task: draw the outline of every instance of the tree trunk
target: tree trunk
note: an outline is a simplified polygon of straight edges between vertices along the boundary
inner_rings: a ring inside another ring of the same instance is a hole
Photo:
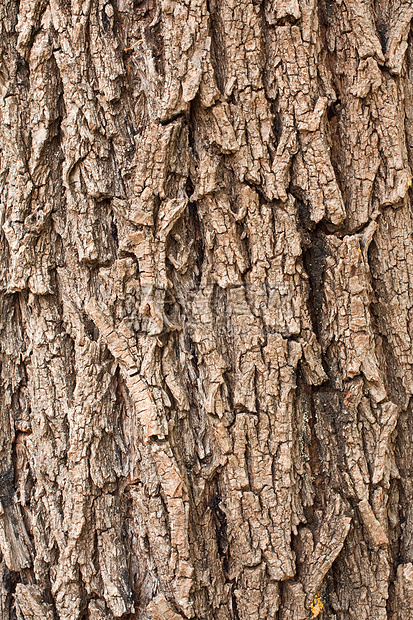
[[[308,619],[407,620],[413,617],[413,224],[410,164],[413,156],[413,4],[408,0],[92,0],[3,0],[0,6],[1,98],[0,493],[0,607],[4,620],[138,619],[143,620],[301,620]]]

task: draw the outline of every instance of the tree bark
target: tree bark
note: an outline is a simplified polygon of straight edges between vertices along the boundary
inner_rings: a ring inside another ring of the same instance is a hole
[[[138,619],[143,620],[303,620],[308,619],[407,620],[413,616],[413,325],[413,224],[412,220],[413,94],[412,3],[408,0],[76,0],[4,0],[0,5],[0,136],[1,253],[0,304],[0,607],[4,620]]]

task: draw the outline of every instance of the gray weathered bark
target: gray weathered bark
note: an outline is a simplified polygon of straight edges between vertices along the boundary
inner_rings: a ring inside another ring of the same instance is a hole
[[[267,620],[342,619],[407,620],[413,616],[413,325],[413,238],[410,173],[413,153],[413,57],[411,0],[88,0],[3,0],[0,5],[1,266],[0,493],[0,607],[3,619]]]

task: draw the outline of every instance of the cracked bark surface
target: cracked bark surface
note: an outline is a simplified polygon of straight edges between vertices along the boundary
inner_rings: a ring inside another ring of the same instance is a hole
[[[406,620],[413,615],[413,326],[413,231],[411,167],[413,163],[413,7],[404,0],[71,0],[4,0],[0,5],[0,357],[0,609],[3,620],[189,620],[304,620],[317,617],[334,620]]]

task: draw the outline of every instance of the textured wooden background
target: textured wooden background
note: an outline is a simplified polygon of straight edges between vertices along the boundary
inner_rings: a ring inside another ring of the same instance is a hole
[[[413,151],[413,3],[407,0],[182,0],[0,0],[0,348],[0,608],[3,620],[184,620],[328,620],[410,620],[413,616],[413,352],[412,348],[413,254],[410,162]]]

